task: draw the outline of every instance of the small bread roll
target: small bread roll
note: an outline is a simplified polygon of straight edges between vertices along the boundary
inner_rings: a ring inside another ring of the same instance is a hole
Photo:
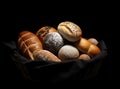
[[[20,49],[24,56],[25,55],[28,59],[33,60],[34,60],[33,53],[34,51],[38,50],[42,50],[43,48],[41,41],[40,41],[36,35],[29,31],[23,31],[19,33],[18,42],[19,49]]]
[[[89,41],[84,38],[80,38],[80,40],[76,43],[76,47],[83,53],[87,53],[91,44]]]
[[[47,50],[41,50],[37,51],[33,53],[34,55],[35,60],[41,60],[55,62],[61,62],[61,60],[56,56],[54,54]]]
[[[89,38],[88,41],[95,45],[97,45],[99,42],[98,43],[97,39],[93,38]]]
[[[86,53],[87,54],[91,57],[93,57],[100,53],[102,51],[98,48],[99,47],[95,45],[90,42],[86,39],[81,37],[81,38],[77,43],[76,41],[76,46],[82,53]]]
[[[57,32],[57,30],[53,27],[49,26],[45,26],[41,28],[36,32],[37,37],[42,41],[43,41],[43,40],[47,34],[53,32]]]
[[[44,39],[43,42],[43,46],[45,50],[49,50],[51,52],[56,55],[61,47],[65,44],[64,43],[62,36],[57,32],[51,32],[53,33],[49,33]]]
[[[58,55],[58,57],[63,61],[73,59],[75,59],[79,57],[79,53],[78,49],[73,46],[69,45],[65,45],[59,50]]]
[[[90,60],[91,59],[89,55],[85,54],[81,54],[78,58],[80,60]]]
[[[58,26],[57,28],[59,33],[64,37],[62,38],[64,38],[69,41],[71,42],[75,42],[75,41],[79,40],[82,34],[82,31],[80,27],[74,23],[69,21],[64,21],[66,22],[61,22]]]
[[[87,53],[89,55],[92,57],[93,57],[100,53],[101,52],[99,48],[95,45],[92,44],[92,46],[91,44]]]

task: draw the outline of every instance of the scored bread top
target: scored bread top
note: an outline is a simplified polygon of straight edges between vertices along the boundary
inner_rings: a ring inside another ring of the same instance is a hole
[[[39,50],[43,49],[42,44],[41,42],[35,34],[29,31],[22,31],[19,35],[18,39],[18,43],[19,47],[23,54],[33,60],[34,60],[33,56],[33,52],[36,50]]]

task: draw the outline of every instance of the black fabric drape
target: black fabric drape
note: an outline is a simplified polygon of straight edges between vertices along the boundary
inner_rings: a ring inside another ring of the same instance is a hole
[[[4,42],[2,43],[2,47],[6,50],[6,54],[9,55],[12,60],[11,60],[16,66],[16,67],[19,71],[19,72],[24,80],[35,81],[41,81],[46,83],[48,82],[53,83],[69,81],[74,81],[87,80],[95,77],[99,72],[100,66],[101,68],[102,63],[105,59],[107,55],[107,48],[104,41],[102,40],[101,40],[98,45],[100,48],[102,52],[98,55],[91,59],[90,61],[76,60],[72,59],[74,60],[58,63],[52,62],[48,62],[41,60],[32,61],[28,61],[25,57],[21,55],[17,47],[17,44],[13,41],[8,42]]]

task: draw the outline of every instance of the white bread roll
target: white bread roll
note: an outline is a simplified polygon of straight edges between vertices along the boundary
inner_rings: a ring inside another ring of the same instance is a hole
[[[79,57],[79,53],[78,49],[73,46],[69,45],[65,45],[59,50],[58,55],[58,57],[63,61],[74,59],[75,59]]]

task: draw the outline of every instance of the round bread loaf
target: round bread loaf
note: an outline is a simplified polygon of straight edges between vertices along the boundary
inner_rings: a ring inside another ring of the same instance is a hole
[[[81,38],[77,43],[76,41],[76,46],[82,53],[86,53],[91,57],[93,57],[100,53],[101,51],[99,47],[93,44],[86,39],[81,37]]]
[[[57,32],[54,32],[50,33],[45,37],[43,41],[43,45],[44,49],[48,50],[54,54],[56,55],[61,47],[65,44],[64,43],[62,36]]]
[[[59,33],[64,37],[62,38],[64,38],[69,41],[71,42],[75,42],[75,41],[79,40],[82,34],[82,31],[80,27],[74,23],[69,21],[64,21],[66,22],[61,22],[58,26],[57,28]]]
[[[61,62],[61,60],[56,56],[54,54],[47,50],[38,50],[40,51],[36,51],[33,53],[34,55],[35,60],[41,60],[55,62]]]
[[[29,59],[34,60],[33,53],[34,51],[43,49],[42,44],[36,35],[29,31],[23,31],[19,33],[18,40],[18,44],[19,48],[23,54],[24,55]]]
[[[58,54],[58,58],[59,58],[63,61],[74,59],[78,58],[79,57],[79,53],[78,49],[71,45],[65,45],[59,50]]]
[[[47,34],[53,32],[57,32],[57,30],[53,27],[49,26],[45,26],[41,28],[36,32],[37,37],[42,41],[43,41],[43,40]]]

